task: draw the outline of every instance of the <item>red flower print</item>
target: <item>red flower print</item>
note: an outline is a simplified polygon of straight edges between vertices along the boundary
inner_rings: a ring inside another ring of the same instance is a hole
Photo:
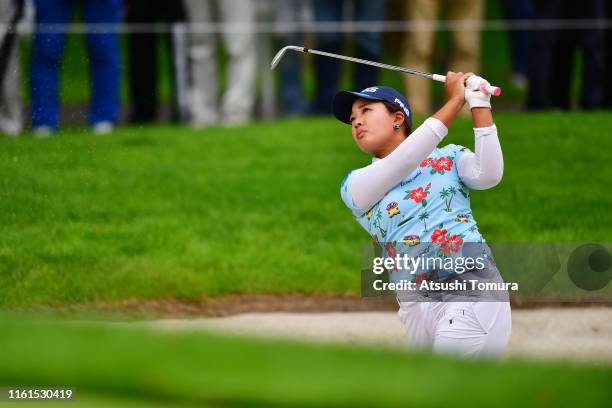
[[[427,158],[421,162],[420,167],[427,167],[431,165],[434,161],[433,158],[429,157]]]
[[[418,274],[416,277],[416,284],[420,284],[423,280],[424,282],[428,276],[428,274]]]
[[[432,242],[445,242],[446,240],[447,229],[435,229],[430,237]]]
[[[444,241],[442,243],[441,247],[441,251],[445,254],[447,254],[451,252],[455,252],[459,251],[463,243],[463,238],[459,237],[456,236],[458,235],[453,234],[453,235]]]
[[[453,164],[453,160],[442,157],[441,157],[435,161],[432,165],[432,168],[439,172],[448,171],[450,171]]]
[[[419,203],[424,199],[427,197],[428,193],[427,191],[424,191],[422,187],[418,187],[417,189],[413,189],[410,193],[409,198],[413,200],[417,203]]]

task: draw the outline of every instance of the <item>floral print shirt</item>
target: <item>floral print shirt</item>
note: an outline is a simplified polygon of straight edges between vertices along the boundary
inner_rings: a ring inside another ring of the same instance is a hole
[[[349,196],[347,188],[352,171],[343,180],[341,188],[342,199],[351,210],[356,219],[378,245],[384,248],[388,257],[410,252],[411,247],[424,247],[420,243],[437,243],[436,252],[445,255],[459,252],[464,242],[485,243],[470,208],[470,193],[468,187],[463,184],[457,170],[457,163],[462,154],[469,150],[461,145],[450,144],[441,148],[437,148],[410,174],[385,194],[383,198],[367,211],[358,210]],[[374,157],[373,161],[380,160]]]

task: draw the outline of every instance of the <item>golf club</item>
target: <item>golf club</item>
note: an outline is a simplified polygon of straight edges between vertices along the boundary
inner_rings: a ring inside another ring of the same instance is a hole
[[[434,74],[397,66],[377,62],[326,52],[299,46],[290,45],[284,47],[276,54],[271,63],[271,69],[273,70],[278,64],[284,55],[286,51],[290,50],[324,56],[353,62],[391,70],[402,73],[415,75],[431,79],[440,82],[445,82],[446,78],[444,75]],[[476,89],[480,89],[482,92],[497,96],[501,95],[501,88],[489,84],[485,81],[483,81],[476,85]]]

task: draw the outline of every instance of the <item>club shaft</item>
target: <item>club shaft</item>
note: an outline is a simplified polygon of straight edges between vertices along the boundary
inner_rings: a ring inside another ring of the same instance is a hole
[[[351,57],[317,50],[306,48],[305,47],[303,52],[324,56],[358,63],[391,70],[403,73],[415,75],[428,78],[433,80],[433,74],[420,71],[397,66]]]
[[[444,83],[446,79],[445,75],[434,74],[407,68],[352,57],[326,52],[299,46],[286,46],[278,52],[271,62],[271,69],[274,69],[287,50],[291,50],[300,52],[307,53],[343,60],[372,66],[380,68],[392,70],[397,72],[419,76],[427,78]],[[501,89],[487,83],[482,85],[480,89],[485,93],[488,93],[492,95],[499,96],[501,92]]]

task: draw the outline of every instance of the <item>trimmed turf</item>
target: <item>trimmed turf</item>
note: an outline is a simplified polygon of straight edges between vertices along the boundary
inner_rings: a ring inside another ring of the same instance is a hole
[[[143,297],[168,297],[191,299],[228,293],[327,292],[338,293],[359,292],[360,245],[369,240],[339,198],[339,184],[349,169],[367,164],[369,159],[355,148],[347,127],[329,119],[301,119],[259,124],[233,129],[212,128],[201,132],[179,127],[124,128],[107,137],[94,137],[80,129],[69,130],[50,140],[0,138],[0,307],[44,303],[53,304]],[[612,181],[612,171],[607,164],[612,143],[605,130],[612,126],[612,116],[606,113],[576,114],[496,114],[505,159],[505,174],[502,183],[494,189],[473,193],[472,203],[475,217],[487,241],[609,241],[612,233],[609,218],[612,196],[606,188]],[[469,120],[457,120],[445,142],[474,146]]]
[[[74,387],[80,393],[122,398],[142,398],[171,403],[209,403],[222,406],[285,406],[302,407],[497,406],[580,407],[610,406],[612,399],[609,389],[612,384],[612,368],[571,364],[516,361],[495,362],[479,361],[460,361],[454,359],[363,348],[252,340],[202,333],[161,333],[152,329],[116,327],[85,324],[37,321],[0,316],[3,334],[0,338],[0,384],[14,386]]]
[[[197,407],[204,408],[214,408],[221,405],[204,403],[193,404],[175,400],[171,401],[144,396],[136,396],[110,392],[107,394],[95,393],[81,390],[70,402],[62,401],[44,401],[44,408],[66,408],[67,404],[71,408],[106,408],[110,407],[127,408],[170,408],[174,407],[185,408],[193,408]],[[1,402],[3,408],[40,408],[41,401],[28,401],[21,400],[17,401]]]

